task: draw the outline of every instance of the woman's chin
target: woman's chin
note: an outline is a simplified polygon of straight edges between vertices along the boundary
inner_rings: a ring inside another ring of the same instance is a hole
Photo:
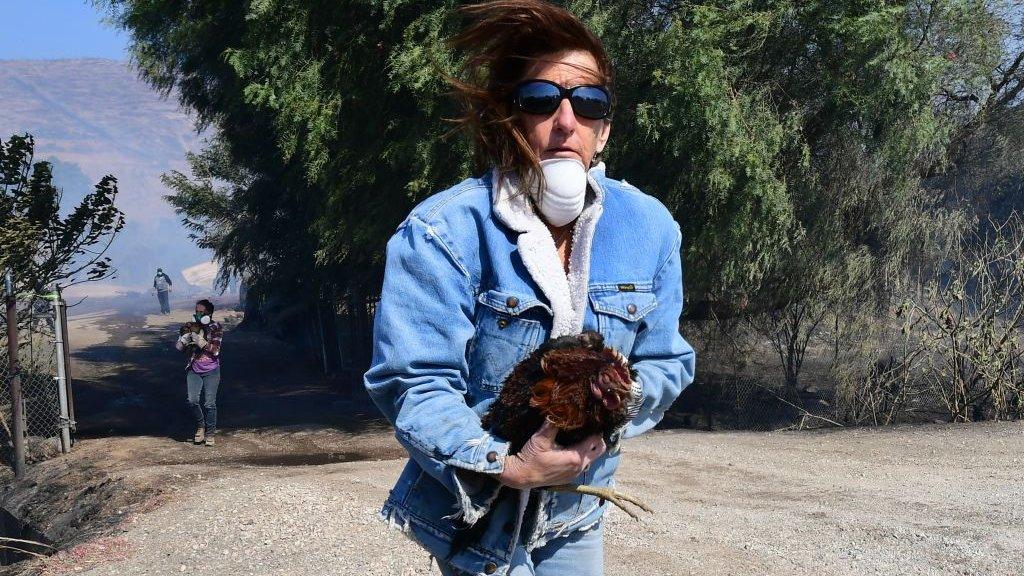
[[[579,161],[585,165],[587,164],[579,154],[575,152],[566,150],[557,150],[559,151],[545,152],[540,155],[540,159],[541,161],[559,158],[564,158],[573,159]]]

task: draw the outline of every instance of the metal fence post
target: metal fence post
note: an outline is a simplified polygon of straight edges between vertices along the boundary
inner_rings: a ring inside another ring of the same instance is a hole
[[[18,333],[19,333],[16,298],[11,271],[7,270],[5,277],[7,333],[8,341],[10,395],[12,400],[12,439],[14,450],[14,467],[16,479],[24,475],[26,444],[24,411],[18,357]]]
[[[70,426],[68,403],[66,370],[64,353],[65,339],[63,323],[61,321],[61,302],[59,295],[55,295],[52,304],[56,318],[54,323],[55,345],[55,352],[57,371],[55,378],[58,389],[60,423],[61,447],[63,454],[71,451]]]
[[[68,307],[62,296],[61,290],[58,284],[55,289],[60,306],[60,316],[59,318],[65,338],[62,352],[64,359],[66,387],[70,429],[72,433],[76,432],[76,423],[72,366],[70,355],[70,351],[68,321],[68,317],[67,313]]]

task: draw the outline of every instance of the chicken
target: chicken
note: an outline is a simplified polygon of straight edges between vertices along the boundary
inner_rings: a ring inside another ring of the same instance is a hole
[[[188,332],[195,333],[199,333],[202,329],[202,325],[197,322],[190,321],[183,324],[179,329],[179,336],[186,334]]]
[[[519,363],[506,379],[498,398],[482,419],[483,427],[510,442],[509,454],[518,453],[546,419],[560,430],[555,441],[564,446],[572,445],[598,433],[607,441],[630,420],[629,403],[633,381],[636,375],[623,355],[613,348],[605,346],[601,334],[588,331],[576,336],[564,336],[548,341]],[[636,519],[637,514],[625,506],[624,502],[629,502],[646,511],[652,512],[645,504],[629,496],[610,489],[578,485],[558,485],[544,488],[548,490],[575,492],[594,495],[613,503]]]

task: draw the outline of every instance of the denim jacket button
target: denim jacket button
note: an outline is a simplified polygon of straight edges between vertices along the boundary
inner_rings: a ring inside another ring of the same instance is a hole
[[[627,307],[627,311],[630,315],[635,314],[637,310],[637,306],[636,305],[631,303]]]
[[[497,461],[498,457],[497,453],[493,451],[486,453],[486,458],[489,463],[493,463]]]
[[[511,296],[507,298],[506,303],[507,307],[512,308],[516,308],[519,304],[519,299],[513,296]]]
[[[485,574],[492,574],[497,571],[497,566],[496,564],[492,562],[487,562],[489,563],[485,564],[484,569]]]
[[[499,328],[500,329],[504,329],[508,326],[509,322],[507,319],[501,318],[502,319],[498,319],[497,324]]]

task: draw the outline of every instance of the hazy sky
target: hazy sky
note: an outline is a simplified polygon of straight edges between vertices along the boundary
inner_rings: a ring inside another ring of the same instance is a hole
[[[87,0],[0,0],[0,59],[45,59],[93,57],[126,60],[127,35],[100,21],[104,15]]]

